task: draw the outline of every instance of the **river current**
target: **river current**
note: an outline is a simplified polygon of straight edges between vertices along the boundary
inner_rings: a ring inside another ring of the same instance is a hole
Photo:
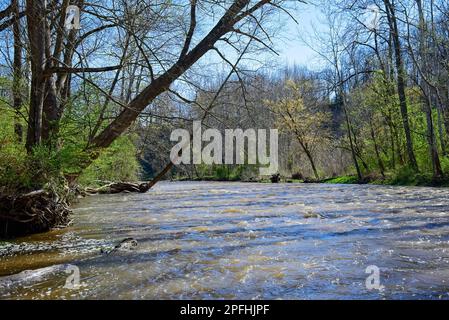
[[[73,225],[68,228],[0,243],[0,299],[449,299],[449,189],[354,185],[225,183],[200,182],[162,182],[145,194],[98,195],[85,198],[74,205]],[[121,248],[118,244],[129,237],[137,241],[137,246]]]

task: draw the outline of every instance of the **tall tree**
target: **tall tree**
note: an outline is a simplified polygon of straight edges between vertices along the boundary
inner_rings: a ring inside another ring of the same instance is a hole
[[[23,128],[20,122],[20,110],[23,102],[22,95],[22,84],[23,80],[22,69],[22,45],[21,34],[20,15],[19,0],[13,0],[11,4],[12,8],[13,22],[14,53],[13,64],[13,85],[12,89],[13,97],[13,106],[15,110],[16,114],[15,121],[15,132],[17,136],[19,141],[21,142],[23,138]]]
[[[42,142],[42,133],[43,105],[45,97],[45,77],[44,73],[45,67],[45,48],[47,40],[46,35],[47,26],[46,22],[47,6],[47,1],[43,0],[26,0],[27,23],[31,66],[31,74],[30,95],[27,140],[27,148],[30,153],[34,147]]]
[[[221,42],[236,47],[230,37],[253,40],[265,47],[270,47],[254,33],[250,29],[259,30],[258,34],[267,34],[260,22],[274,10],[282,9],[283,1],[263,0],[256,1],[246,0],[229,1],[217,23],[197,42],[194,35],[199,32],[197,23],[199,19],[197,15],[200,8],[200,1],[189,1],[190,9],[189,25],[179,54],[172,52],[161,59],[157,57],[150,43],[142,39],[146,35],[148,26],[136,17],[141,12],[151,15],[153,11],[149,10],[150,4],[136,0],[132,7],[125,2],[118,1],[123,8],[123,17],[117,19],[116,27],[131,37],[140,57],[149,73],[150,82],[132,98],[130,94],[121,102],[111,97],[106,90],[99,88],[103,94],[120,106],[121,110],[102,130],[97,126],[98,134],[92,136],[88,147],[91,157],[82,163],[82,167],[87,167],[99,154],[100,150],[108,147],[118,137],[124,133],[146,108],[150,104],[163,93],[168,91],[175,81],[183,75],[208,52],[215,51],[229,65],[229,61],[218,48],[217,43]],[[55,140],[53,136],[57,136],[59,123],[71,84],[72,75],[80,76],[85,81],[92,82],[86,74],[94,72],[105,72],[123,68],[123,66],[97,67],[72,67],[74,53],[79,55],[75,48],[84,38],[106,28],[100,25],[81,35],[71,32],[66,33],[63,27],[65,9],[70,1],[65,0],[57,7],[59,14],[52,15],[48,12],[54,12],[56,7],[49,4],[45,1],[27,1],[26,11],[32,75],[30,103],[29,125],[27,147],[30,152],[34,146],[43,142],[51,145]],[[95,11],[97,7],[93,6],[94,10],[90,11],[84,7],[84,1],[80,0],[75,3],[85,11],[104,22],[104,16]],[[160,10],[171,10],[171,3],[161,5]],[[167,50],[173,50],[172,40],[168,35]],[[129,93],[135,80],[132,74],[128,83]],[[159,64],[162,72],[156,73],[154,64]],[[178,37],[176,30],[172,32],[174,40]],[[117,16],[117,9],[111,10]],[[156,63],[149,60],[155,59]]]
[[[434,126],[432,110],[432,90],[431,85],[425,73],[427,71],[431,68],[430,64],[429,49],[427,46],[428,34],[428,28],[424,12],[422,0],[415,0],[417,5],[419,20],[419,54],[421,63],[417,66],[420,71],[421,78],[420,76],[419,84],[423,93],[423,105],[426,116],[427,132],[426,136],[428,141],[430,157],[432,165],[433,177],[437,180],[442,178],[443,174],[440,161]]]
[[[401,41],[400,40],[400,34],[397,17],[396,16],[396,9],[391,0],[383,0],[392,39],[395,56],[397,88],[399,99],[400,108],[406,141],[406,146],[409,165],[415,170],[418,171],[418,166],[414,150],[412,137],[411,133],[409,116],[408,111],[408,106],[405,88],[406,88],[406,71],[404,65]]]

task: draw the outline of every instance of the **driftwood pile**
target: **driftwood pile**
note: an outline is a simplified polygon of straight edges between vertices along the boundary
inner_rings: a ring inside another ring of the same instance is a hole
[[[150,183],[143,183],[137,184],[139,183],[119,182],[115,182],[113,183],[109,183],[98,188],[85,188],[84,191],[87,194],[108,194],[129,193],[145,193],[151,188]]]
[[[38,190],[29,193],[17,195],[0,195],[0,238],[14,237],[34,233],[44,232],[54,228],[67,226],[70,222],[70,210],[67,201],[67,196],[63,196],[51,191]]]

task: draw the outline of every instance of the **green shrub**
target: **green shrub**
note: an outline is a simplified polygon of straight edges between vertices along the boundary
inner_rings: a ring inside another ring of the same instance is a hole
[[[129,136],[122,136],[117,139],[109,148],[103,151],[99,158],[94,161],[86,170],[84,170],[78,181],[84,185],[96,185],[101,184],[102,181],[136,181],[138,178],[140,167],[136,157],[137,150],[132,140]]]
[[[324,183],[333,184],[353,184],[358,183],[358,179],[357,176],[340,176],[342,177],[338,177],[330,179],[324,181]]]
[[[51,150],[42,144],[33,148],[32,152],[27,153],[24,141],[20,142],[14,132],[14,118],[11,112],[0,113],[0,193],[10,194],[40,189],[50,185],[54,187],[63,186],[65,182],[64,176],[80,173],[82,167],[81,164],[87,160],[89,155],[84,151],[85,141],[80,141],[63,136],[59,138],[64,142],[59,151]],[[78,181],[81,185],[97,185],[99,180],[116,181],[137,181],[140,167],[136,157],[136,148],[130,136],[124,136],[118,138],[108,149],[104,150],[99,158],[83,172]]]
[[[420,186],[432,184],[432,174],[429,172],[420,173],[416,173],[413,169],[407,166],[402,167],[398,169],[392,176],[387,182],[388,184],[395,185]]]

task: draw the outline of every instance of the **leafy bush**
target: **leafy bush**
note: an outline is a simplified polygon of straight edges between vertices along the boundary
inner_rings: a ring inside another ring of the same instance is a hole
[[[0,113],[0,193],[10,194],[40,189],[51,184],[53,186],[63,186],[65,182],[64,176],[80,173],[80,164],[90,156],[82,149],[86,142],[74,140],[69,137],[62,136],[61,140],[65,142],[59,150],[51,150],[43,145],[36,146],[31,153],[27,153],[24,142],[20,142],[14,131],[14,118],[12,112]],[[104,150],[98,159],[87,169],[81,175],[78,182],[84,185],[97,184],[99,180],[116,181],[137,181],[140,167],[136,158],[136,148],[130,136],[124,136],[117,139],[108,149]]]
[[[389,178],[388,184],[395,185],[405,185],[412,186],[427,185],[431,184],[432,180],[432,174],[428,172],[424,173],[416,173],[411,167],[405,166],[400,168],[397,172],[396,171],[390,179]]]
[[[82,184],[87,185],[96,185],[101,184],[102,181],[134,181],[138,180],[140,166],[136,158],[137,151],[132,139],[128,136],[120,137],[107,149],[85,170],[83,172],[78,181]]]
[[[323,182],[330,184],[353,184],[358,183],[358,179],[357,176],[340,176],[342,177],[338,177],[326,180]]]

